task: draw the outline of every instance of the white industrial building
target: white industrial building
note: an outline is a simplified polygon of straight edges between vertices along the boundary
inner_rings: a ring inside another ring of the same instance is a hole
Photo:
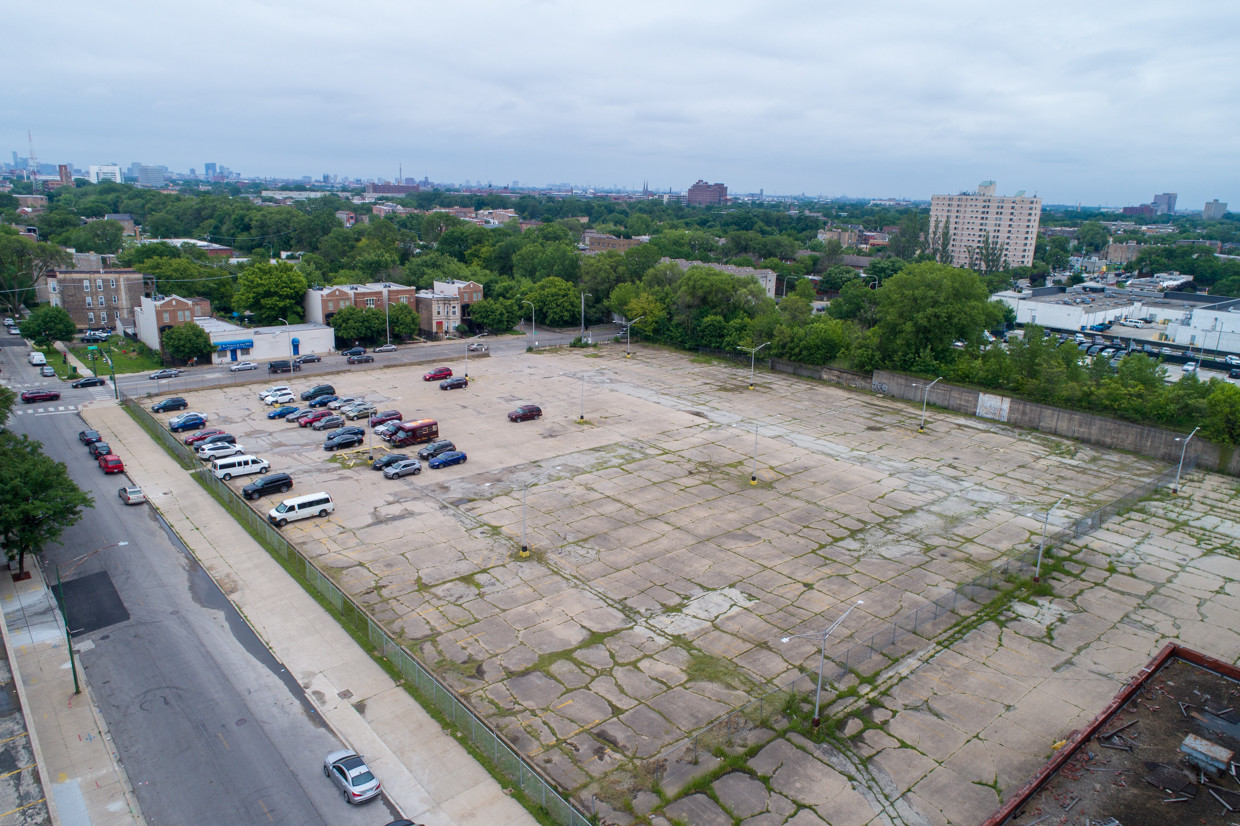
[[[258,327],[242,327],[213,317],[192,315],[192,301],[174,296],[155,300],[145,296],[135,312],[135,328],[139,340],[156,351],[161,349],[161,335],[167,328],[191,321],[204,329],[213,344],[212,364],[225,364],[245,360],[263,362],[311,354],[326,354],[334,352],[335,338],[333,327],[320,324],[307,323]]]

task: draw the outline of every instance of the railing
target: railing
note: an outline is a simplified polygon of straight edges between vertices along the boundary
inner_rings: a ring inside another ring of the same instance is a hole
[[[252,530],[268,550],[294,566],[305,582],[334,608],[342,622],[364,633],[371,646],[392,664],[405,679],[411,682],[419,695],[435,705],[457,733],[466,738],[535,803],[541,806],[554,821],[565,826],[589,826],[591,820],[499,732],[471,710],[459,695],[440,680],[410,652],[396,641],[372,618],[267,521],[266,517],[252,509],[229,485],[207,472],[197,476],[236,518]],[[200,466],[191,449],[161,425],[144,407],[129,398],[124,402],[151,432],[158,433],[163,444],[186,466]]]

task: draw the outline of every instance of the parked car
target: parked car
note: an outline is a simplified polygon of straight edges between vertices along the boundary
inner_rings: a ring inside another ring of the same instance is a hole
[[[165,412],[183,410],[188,407],[188,403],[184,398],[178,397],[170,397],[154,404],[150,409],[154,412]]]
[[[298,408],[298,409],[289,414],[284,417],[286,421],[293,422],[299,422],[301,417],[311,412],[316,412],[309,408]]]
[[[178,377],[183,372],[179,369],[173,368],[167,368],[156,371],[147,377],[152,380],[158,380]]]
[[[251,361],[240,361],[229,366],[229,372],[237,372],[255,370],[258,368],[258,364]]]
[[[78,437],[79,441],[84,445],[89,445],[102,440],[102,438],[98,432],[94,430],[84,430],[79,432]]]
[[[265,495],[276,492],[284,493],[290,490],[293,485],[292,477],[286,473],[269,474],[254,482],[246,485],[242,489],[242,494],[247,499],[253,500]]]
[[[346,397],[338,397],[327,404],[328,408],[335,411],[337,411],[360,400],[355,397],[350,396]]]
[[[487,352],[487,345],[474,342],[476,343],[470,343],[467,348],[469,352]]]
[[[438,367],[424,374],[423,379],[425,381],[436,381],[452,377],[453,374],[450,368],[444,367]]]
[[[359,804],[378,796],[381,791],[381,784],[358,753],[348,750],[340,750],[328,754],[324,761],[323,772],[341,791],[346,802],[353,804]]]
[[[308,406],[311,408],[321,408],[326,409],[329,404],[337,398],[335,395],[321,395],[309,401]]]
[[[418,458],[428,460],[444,452],[457,449],[452,441],[444,439],[432,441],[417,452]]]
[[[340,435],[349,434],[356,434],[365,437],[366,433],[365,428],[357,426],[342,426],[326,433],[324,438],[332,438]]]
[[[21,393],[21,399],[23,403],[33,403],[60,400],[61,394],[56,391],[43,389],[33,390],[25,391]]]
[[[271,405],[286,405],[297,400],[292,391],[283,391],[264,397],[264,403]]]
[[[241,455],[246,452],[240,445],[230,442],[216,442],[218,443],[202,445],[196,449],[196,453],[199,458],[205,461],[216,459],[227,456],[237,455]]]
[[[348,357],[362,355],[366,353],[366,348],[359,346],[341,351],[341,355]]]
[[[467,459],[466,453],[460,451],[452,450],[441,453],[430,460],[428,464],[431,469],[438,469],[458,464],[464,464]]]
[[[40,368],[40,376],[46,378],[53,378],[57,377],[55,368],[49,365],[45,365]]]
[[[284,418],[300,409],[295,405],[286,404],[272,410],[267,414],[267,418],[270,419]]]
[[[139,486],[125,486],[118,489],[118,495],[123,504],[129,505],[145,503],[147,499]]]
[[[321,384],[302,392],[300,396],[301,400],[306,401],[310,401],[322,396],[335,395],[335,390],[333,386],[329,384]]]
[[[367,355],[352,355],[347,358],[347,363],[350,364],[372,363],[374,360],[373,356]]]
[[[394,433],[398,430],[401,422],[398,418],[381,424],[374,428],[374,434],[386,440]]]
[[[284,392],[292,392],[292,390],[289,386],[283,385],[278,385],[266,389],[259,392],[258,396],[260,400],[264,400],[269,396]]]
[[[508,421],[517,422],[540,418],[542,414],[541,408],[536,405],[530,404],[521,406],[507,414]]]
[[[1182,374],[1195,374],[1198,370],[1198,366],[1197,362],[1189,361],[1182,366]]]
[[[275,360],[268,363],[267,368],[268,372],[272,374],[278,373],[299,371],[301,368],[301,364],[294,360]]]
[[[196,430],[205,427],[207,421],[207,417],[199,413],[187,413],[179,416],[169,422],[169,427],[171,432],[179,432],[187,430]]]
[[[421,463],[416,459],[405,459],[400,461],[394,462],[383,468],[383,473],[385,477],[391,479],[398,478],[408,475],[419,475],[422,469]]]
[[[402,416],[401,412],[397,410],[387,410],[371,415],[368,421],[369,426],[373,428],[386,423],[401,420]]]
[[[395,352],[397,349],[396,345],[390,344],[392,343],[388,343],[381,346],[377,347],[372,351],[375,353],[388,353]]]
[[[122,460],[114,454],[101,455],[98,459],[98,465],[105,474],[119,473],[124,472],[124,466]]]
[[[462,388],[466,388],[468,385],[468,379],[463,376],[455,376],[439,383],[440,390],[449,390]]]
[[[335,428],[344,425],[345,420],[342,416],[335,414],[330,414],[317,419],[311,423],[312,430],[321,431]]]
[[[200,443],[211,437],[226,433],[222,429],[214,428],[208,429],[200,430],[184,438],[184,444],[193,446]]]
[[[206,437],[197,442],[198,449],[205,445],[219,444],[222,443],[235,444],[236,440],[235,435],[225,432],[219,432]]]
[[[297,422],[300,427],[306,427],[310,426],[320,419],[332,415],[329,411],[321,409],[319,410],[314,410],[297,419]]]
[[[322,361],[321,356],[314,354],[308,354],[296,357],[293,361],[298,364],[318,363]]]
[[[1233,379],[1240,378],[1240,368],[1231,368],[1228,373],[1228,377]]]
[[[372,470],[381,470],[397,462],[405,461],[411,458],[407,454],[397,453],[389,453],[375,460],[372,464]]]
[[[100,386],[106,386],[107,380],[101,377],[86,377],[72,382],[71,387],[77,389]]]
[[[108,443],[102,440],[89,444],[87,447],[88,452],[92,459],[96,460],[102,456],[113,453]]]
[[[358,402],[340,410],[349,420],[356,420],[363,417],[367,417],[376,413],[376,409],[374,405],[368,402]]]
[[[323,446],[325,451],[334,451],[340,449],[362,445],[365,443],[365,436],[355,433],[345,433],[339,435],[330,437],[325,441]]]

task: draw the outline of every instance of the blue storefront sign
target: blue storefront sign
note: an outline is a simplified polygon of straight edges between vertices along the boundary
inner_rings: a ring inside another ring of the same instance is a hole
[[[253,348],[253,339],[249,340],[244,340],[224,342],[216,342],[217,351],[225,351],[245,349],[249,349]]]

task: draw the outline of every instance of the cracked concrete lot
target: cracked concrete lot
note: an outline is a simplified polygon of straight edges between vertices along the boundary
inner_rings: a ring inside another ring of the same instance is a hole
[[[606,346],[595,352],[568,350],[471,361],[469,389],[447,393],[421,380],[419,367],[344,373],[332,379],[338,390],[439,422],[441,433],[469,454],[468,463],[394,481],[321,451],[321,435],[264,419],[254,385],[189,393],[190,404],[297,481],[294,494],[328,490],[338,506],[331,518],[291,524],[286,535],[587,807],[598,791],[612,820],[678,818],[693,823],[973,823],[1044,760],[1050,744],[1095,712],[1129,671],[1173,635],[1220,657],[1236,649],[1231,561],[1232,514],[1193,517],[1194,497],[1154,498],[1082,540],[1046,607],[1017,603],[941,650],[931,646],[832,706],[832,738],[820,745],[794,734],[751,732],[744,769],[721,775],[677,801],[617,790],[618,782],[686,736],[764,691],[818,666],[816,640],[779,641],[784,634],[821,631],[845,605],[865,600],[830,641],[839,650],[978,575],[997,559],[1036,542],[1047,507],[1068,493],[1051,527],[1104,504],[1165,469],[1156,461],[931,410],[925,435],[916,433],[921,407],[789,376],[765,373],[751,392],[746,369],[649,348],[631,359]],[[513,425],[503,414],[524,401],[542,405],[543,419]],[[1212,490],[1225,503],[1233,480],[1211,477],[1185,492]],[[533,554],[518,559],[523,534]]]

